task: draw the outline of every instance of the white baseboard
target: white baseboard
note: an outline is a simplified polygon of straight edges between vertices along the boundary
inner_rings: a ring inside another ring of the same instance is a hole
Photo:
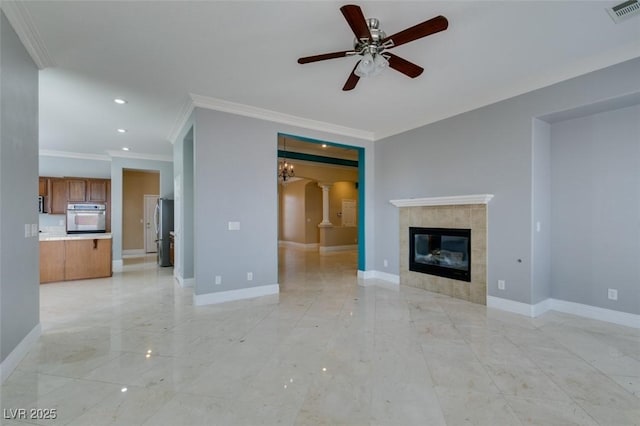
[[[122,255],[125,256],[133,256],[144,255],[146,254],[144,249],[129,249],[125,250],[122,250]]]
[[[399,275],[392,274],[380,271],[373,270],[371,271],[362,271],[358,270],[358,278],[361,278],[365,280],[376,279],[386,281],[390,283],[396,284],[400,285],[400,279]]]
[[[180,275],[174,275],[174,276],[177,281],[182,288],[189,287],[194,287],[195,282],[195,278],[185,278]]]
[[[3,383],[8,378],[28,352],[38,340],[41,334],[41,325],[39,322],[22,340],[4,360],[0,364],[0,383]]]
[[[487,296],[487,307],[497,309],[522,315],[533,318],[547,311],[540,307],[538,308],[537,306],[548,301],[541,302],[537,305],[532,305],[521,302],[511,300],[488,295]]]
[[[561,300],[550,298],[533,305],[492,296],[487,296],[487,307],[498,309],[523,315],[533,318],[541,315],[550,310],[571,314],[583,317],[617,324],[635,328],[640,328],[640,315],[623,312]]]
[[[123,270],[123,260],[121,259],[117,260],[113,260],[112,263],[112,271],[115,272],[122,272]]]
[[[292,248],[302,249],[308,251],[314,251],[318,249],[319,244],[317,243],[301,243],[297,242],[280,240],[278,243],[279,247],[283,247]]]
[[[193,301],[194,306],[199,306],[212,304],[216,304],[239,300],[248,299],[270,295],[279,294],[279,284],[272,284],[274,285],[269,285],[232,290],[198,295],[194,294]]]
[[[623,312],[587,305],[562,300],[552,299],[552,309],[560,312],[567,313],[584,317],[613,323],[635,328],[640,328],[640,315]]]
[[[333,252],[349,251],[358,249],[358,245],[342,245],[340,246],[323,246],[319,247],[319,253],[322,254]]]

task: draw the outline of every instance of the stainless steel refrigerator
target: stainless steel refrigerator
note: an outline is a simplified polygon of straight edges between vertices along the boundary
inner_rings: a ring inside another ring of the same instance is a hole
[[[171,266],[170,257],[170,232],[174,230],[174,204],[173,200],[163,198],[159,198],[156,207],[154,218],[156,232],[157,250],[157,258],[159,266]]]

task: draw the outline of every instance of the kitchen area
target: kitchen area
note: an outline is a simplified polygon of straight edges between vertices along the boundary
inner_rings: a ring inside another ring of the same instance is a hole
[[[110,225],[111,219],[110,199],[111,195],[111,179],[71,177],[39,177],[38,207],[40,215],[51,215],[45,220],[40,219],[40,283],[46,283],[82,279],[108,277],[112,275],[112,241]]]
[[[40,284],[74,280],[110,277],[113,273],[113,240],[111,230],[111,179],[76,177],[54,177],[40,176],[39,181],[38,206],[39,211],[40,279]],[[145,234],[145,238],[150,241],[141,251],[145,256],[156,255],[159,266],[172,266],[170,255],[172,242],[170,233],[173,229],[173,209],[172,200],[158,199],[152,207],[151,212],[143,218],[134,206],[123,204],[122,209],[130,212],[136,219],[138,226]],[[134,183],[133,188],[141,187]],[[127,235],[136,233],[130,230]]]

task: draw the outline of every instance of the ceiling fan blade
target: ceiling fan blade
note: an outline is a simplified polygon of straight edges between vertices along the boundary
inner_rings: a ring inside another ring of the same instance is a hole
[[[306,57],[299,58],[297,62],[300,64],[304,64],[314,62],[331,59],[344,57],[355,52],[351,51],[342,51],[340,52],[335,52],[318,55]]]
[[[345,5],[340,8],[341,11],[356,37],[356,38],[361,39],[365,38],[370,39],[372,38],[367,22],[362,11],[360,7],[356,5]]]
[[[360,61],[358,61],[358,62],[351,73],[342,89],[344,91],[348,91],[353,90],[356,86],[360,78],[355,73],[355,71]]]
[[[381,43],[391,40],[393,41],[393,47],[401,45],[427,36],[448,29],[448,21],[445,17],[441,15],[394,34],[383,39]]]
[[[423,68],[415,64],[393,54],[385,51],[385,55],[389,55],[388,61],[389,67],[390,67],[408,76],[408,77],[415,78],[422,74],[424,70]]]

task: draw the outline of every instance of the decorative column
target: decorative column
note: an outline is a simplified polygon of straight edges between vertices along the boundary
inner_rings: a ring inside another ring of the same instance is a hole
[[[318,183],[318,186],[322,188],[323,215],[322,222],[317,226],[322,227],[332,227],[333,225],[329,219],[329,192],[331,185],[330,183]]]

